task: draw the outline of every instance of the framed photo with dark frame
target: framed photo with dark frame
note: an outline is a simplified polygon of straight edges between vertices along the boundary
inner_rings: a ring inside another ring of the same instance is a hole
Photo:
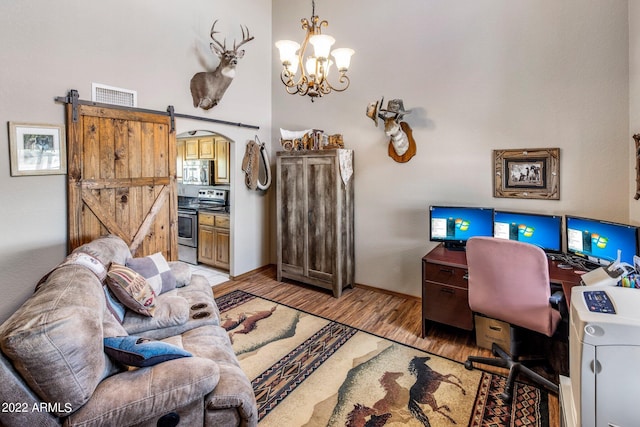
[[[559,176],[560,152],[559,148],[544,148],[542,149],[526,149],[494,150],[494,197],[559,200]]]
[[[67,168],[65,129],[63,125],[37,124],[9,122],[9,135],[11,176],[40,175],[66,174]]]

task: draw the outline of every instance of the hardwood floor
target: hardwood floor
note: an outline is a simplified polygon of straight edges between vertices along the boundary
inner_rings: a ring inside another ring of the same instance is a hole
[[[476,347],[474,333],[443,325],[431,325],[427,331],[427,337],[421,339],[421,298],[400,295],[363,286],[345,289],[341,297],[336,299],[329,291],[291,281],[278,282],[275,278],[275,268],[272,267],[238,277],[212,288],[216,297],[238,289],[291,306],[310,313],[337,321],[359,329],[415,347],[463,363],[469,355],[481,355],[491,357],[491,351]],[[549,404],[550,420],[550,427],[559,427],[559,406],[557,396],[550,394]],[[506,375],[507,370],[487,367],[483,369]]]

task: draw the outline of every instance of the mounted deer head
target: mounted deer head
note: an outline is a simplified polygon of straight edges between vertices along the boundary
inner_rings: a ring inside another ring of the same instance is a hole
[[[412,135],[412,130],[408,123],[401,120],[405,114],[411,113],[404,110],[403,102],[400,98],[388,101],[387,109],[383,111],[382,106],[384,97],[380,102],[373,102],[368,105],[366,115],[374,120],[376,127],[378,124],[378,118],[382,119],[385,127],[385,134],[390,137],[388,152],[389,156],[397,162],[402,163],[408,162],[416,153],[416,145]]]
[[[238,49],[244,44],[254,39],[250,34],[248,28],[241,25],[242,36],[242,40],[238,45],[234,40],[233,49],[226,49],[226,39],[221,43],[215,38],[215,34],[220,32],[214,30],[217,20],[211,26],[210,36],[213,41],[210,45],[211,50],[219,58],[220,62],[216,69],[210,72],[200,72],[195,74],[191,79],[190,86],[194,107],[199,107],[207,110],[217,105],[220,101],[226,90],[235,76],[235,69],[238,62],[244,55],[245,51]]]

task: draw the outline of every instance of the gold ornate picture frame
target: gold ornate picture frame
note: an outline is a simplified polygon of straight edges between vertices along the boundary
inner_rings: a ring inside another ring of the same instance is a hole
[[[66,145],[65,130],[64,125],[41,124],[9,122],[9,135],[11,176],[40,175],[66,174],[67,170]]]
[[[560,182],[559,168],[560,162],[560,148],[540,148],[538,149],[522,149],[494,150],[494,197],[511,198],[559,200],[560,196],[559,192]]]

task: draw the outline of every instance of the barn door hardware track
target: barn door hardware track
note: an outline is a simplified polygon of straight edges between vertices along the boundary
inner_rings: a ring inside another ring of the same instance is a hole
[[[129,111],[156,114],[163,114],[171,116],[171,131],[175,131],[175,117],[190,119],[214,123],[253,129],[259,129],[259,126],[204,117],[177,113],[174,112],[174,107],[169,105],[166,111],[160,111],[108,104],[100,103],[79,99],[79,94],[77,90],[71,89],[66,97],[56,97],[54,101],[61,103],[72,104],[72,120],[74,123],[78,121],[78,105],[83,105],[119,109]]]

